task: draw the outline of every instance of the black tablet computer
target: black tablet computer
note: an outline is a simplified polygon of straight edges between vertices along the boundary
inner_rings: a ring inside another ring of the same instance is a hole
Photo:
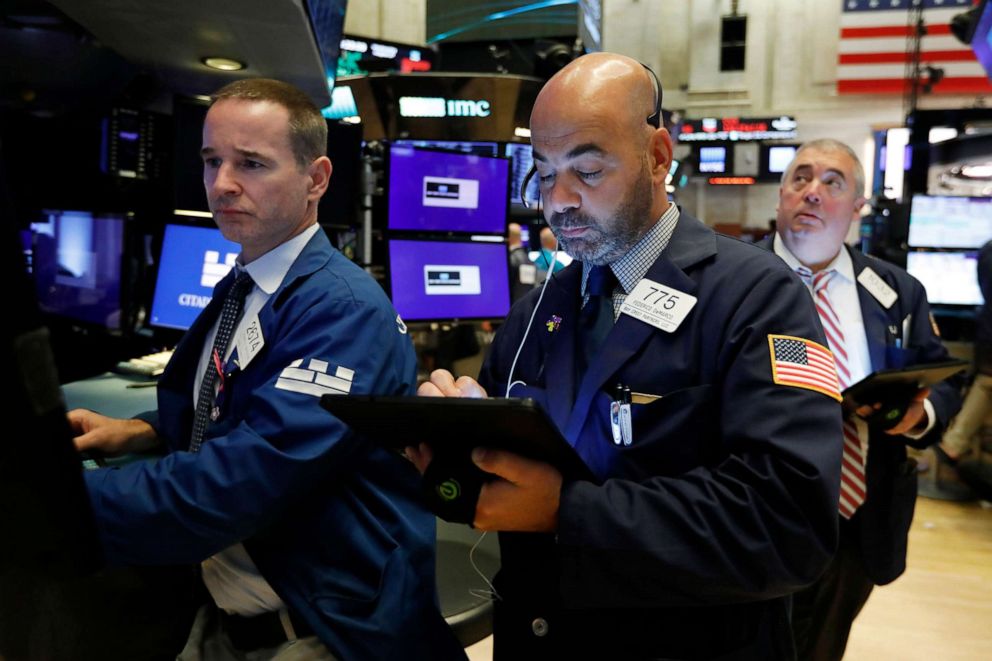
[[[553,465],[568,479],[594,480],[592,472],[564,438],[542,408],[532,399],[506,398],[481,399],[408,396],[353,396],[323,395],[320,405],[347,424],[355,431],[372,441],[399,451],[408,446],[428,442],[436,456],[469,457],[474,447],[490,447],[508,451]]]
[[[880,370],[873,373],[843,391],[843,398],[859,405],[872,404],[885,393],[893,388],[918,390],[924,387],[936,384],[966,369],[970,363],[962,360],[953,360],[938,363],[920,364],[904,368]]]
[[[866,418],[869,424],[885,429],[890,429],[898,424],[906,413],[915,395],[920,389],[940,382],[967,368],[970,363],[960,360],[953,360],[938,363],[922,364],[901,368],[882,370],[873,373],[843,391],[843,401],[845,410],[853,410],[865,405],[873,406],[879,404],[875,411]]]

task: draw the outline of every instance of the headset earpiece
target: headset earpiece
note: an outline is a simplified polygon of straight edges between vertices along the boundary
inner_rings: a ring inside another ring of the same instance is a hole
[[[654,89],[654,112],[646,118],[648,124],[656,128],[661,128],[662,102],[662,88],[659,79],[652,69],[642,63],[641,65],[651,76]]]

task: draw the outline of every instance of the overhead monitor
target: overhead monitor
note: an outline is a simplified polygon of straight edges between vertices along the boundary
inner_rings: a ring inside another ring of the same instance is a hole
[[[768,145],[765,151],[763,162],[764,167],[764,171],[771,175],[780,177],[788,168],[789,165],[795,157],[798,149],[798,145]]]
[[[505,234],[506,229],[509,194],[509,159],[462,153],[435,151],[394,144],[390,147],[388,169],[388,229],[427,232],[451,232]]]
[[[156,327],[186,330],[211,300],[214,286],[224,277],[233,266],[240,251],[240,245],[225,239],[218,228],[171,224],[167,224],[164,233],[149,324]]]
[[[703,146],[699,148],[698,171],[701,174],[724,174],[728,172],[728,147],[724,146]]]
[[[498,142],[482,141],[424,140],[403,139],[394,141],[393,144],[408,147],[453,151],[484,156],[501,156]]]
[[[112,330],[121,330],[122,257],[123,253],[125,218],[123,214],[99,214],[88,211],[45,210],[37,221],[30,224],[30,236],[24,247],[35,282],[39,307],[43,312],[82,323],[95,325]]]
[[[977,265],[978,251],[956,251],[922,252],[908,252],[907,259],[907,271],[921,282],[926,289],[928,302],[932,305],[952,305],[973,306],[982,305],[983,299],[977,277]]]
[[[388,242],[389,264],[389,282],[392,302],[402,318],[408,321],[467,319],[498,319],[506,316],[510,306],[508,251],[504,242],[403,240],[393,239]]]
[[[910,209],[908,242],[911,247],[944,248],[979,248],[992,238],[992,198],[913,195]]]

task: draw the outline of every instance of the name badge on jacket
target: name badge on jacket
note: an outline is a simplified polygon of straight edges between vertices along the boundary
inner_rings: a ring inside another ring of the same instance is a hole
[[[674,332],[680,325],[697,302],[697,298],[691,295],[645,278],[640,281],[626,298],[619,312],[633,317],[669,333]]]
[[[884,307],[889,310],[898,298],[898,294],[870,267],[866,267],[857,277],[858,282]]]
[[[239,361],[239,369],[244,370],[264,346],[264,340],[258,315],[256,314],[240,327],[237,333],[236,344]]]

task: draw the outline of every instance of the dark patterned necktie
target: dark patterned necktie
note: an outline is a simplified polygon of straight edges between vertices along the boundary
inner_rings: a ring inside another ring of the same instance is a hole
[[[247,271],[241,271],[237,276],[224,301],[211,353],[199,388],[189,448],[189,452],[198,452],[202,443],[204,433],[210,420],[215,398],[214,389],[232,333],[244,306],[246,296],[254,284]]]
[[[594,357],[599,350],[614,324],[613,292],[618,283],[612,269],[608,266],[593,266],[588,277],[586,289],[589,298],[579,315],[579,343],[577,361],[578,372],[576,382],[577,387]]]

